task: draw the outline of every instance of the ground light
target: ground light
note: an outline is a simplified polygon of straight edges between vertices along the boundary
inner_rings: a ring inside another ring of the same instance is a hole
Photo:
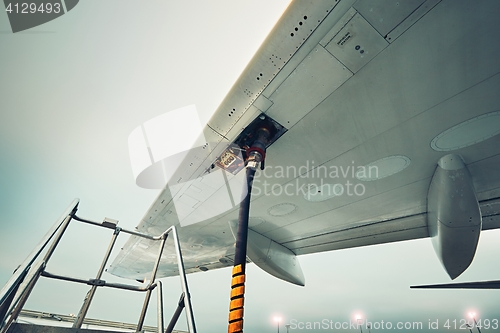
[[[279,333],[279,326],[282,318],[277,316],[278,317],[273,318],[275,319],[273,320],[277,322],[277,332]],[[288,331],[288,328],[287,329]]]
[[[363,333],[362,328],[363,318],[361,314],[356,314],[355,317],[355,319],[359,328],[360,328],[360,332]]]
[[[469,311],[469,316],[473,319],[475,326],[477,329],[479,333],[481,333],[481,331],[476,320],[476,312],[472,312],[474,311],[470,312]]]

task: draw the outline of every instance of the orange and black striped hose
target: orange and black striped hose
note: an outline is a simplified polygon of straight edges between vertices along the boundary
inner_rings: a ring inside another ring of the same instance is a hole
[[[255,167],[246,167],[247,185],[247,190],[240,205],[238,228],[236,235],[235,259],[232,274],[229,316],[228,329],[228,333],[236,333],[243,332],[244,295],[245,287],[245,276],[246,254],[247,245],[248,225],[251,191],[253,178],[255,174]]]
[[[257,166],[260,164],[262,170],[264,166],[265,151],[272,133],[275,131],[275,127],[269,122],[264,117],[260,127],[255,132],[257,138],[249,149],[247,149],[246,166],[246,186],[243,193],[239,211],[238,227],[236,235],[236,241],[234,265],[232,273],[229,319],[228,328],[228,333],[243,333],[244,298],[245,286],[245,273],[247,246],[248,230],[248,225],[252,185]]]
[[[245,280],[245,274],[242,270],[242,265],[238,265],[233,267],[232,276],[231,289],[230,304],[229,321],[228,332],[230,333],[243,332],[243,315]]]

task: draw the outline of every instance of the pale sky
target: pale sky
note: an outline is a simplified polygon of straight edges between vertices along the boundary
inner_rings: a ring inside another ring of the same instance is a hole
[[[119,220],[122,227],[133,229],[159,192],[136,187],[129,160],[127,142],[129,134],[142,123],[164,113],[195,103],[203,124],[208,120],[285,9],[289,1],[273,0],[232,1],[228,0],[193,1],[83,0],[70,12],[51,22],[21,33],[12,34],[5,12],[0,13],[0,283],[4,284],[57,218],[75,197],[81,198],[79,216],[101,221],[105,216]],[[271,332],[277,329],[272,317],[279,315],[286,322],[326,321],[347,322],[358,312],[373,322],[422,322],[426,333],[429,321],[460,320],[473,308],[484,319],[500,319],[499,291],[475,290],[410,290],[409,286],[415,284],[446,283],[449,279],[434,253],[429,239],[412,241],[316,254],[299,257],[306,279],[306,287],[299,287],[274,278],[253,265],[248,266],[245,317],[245,332]],[[74,223],[48,266],[47,271],[86,278],[94,277],[111,236],[109,232]],[[227,330],[230,283],[230,268],[188,275],[198,331],[211,333]],[[66,314],[77,313],[88,287],[64,282],[42,279],[27,303],[27,309]],[[136,323],[144,295],[125,291],[99,289],[87,317]],[[457,281],[491,280],[500,278],[498,261],[500,231],[482,232],[476,256],[471,266]],[[179,278],[164,278],[166,319],[173,313],[180,293]],[[156,325],[154,300],[146,324]],[[102,279],[125,282],[106,273]],[[177,328],[186,328],[185,321],[182,316]],[[122,235],[117,248],[128,238]],[[322,332],[326,330],[302,330],[306,332]]]

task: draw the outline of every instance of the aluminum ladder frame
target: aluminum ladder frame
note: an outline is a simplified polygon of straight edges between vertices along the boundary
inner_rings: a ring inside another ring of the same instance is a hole
[[[190,297],[178,235],[175,226],[172,226],[159,236],[154,236],[117,227],[117,221],[106,219],[101,223],[88,220],[76,216],[79,203],[79,199],[75,199],[23,262],[16,270],[4,287],[0,291],[0,333],[6,333],[12,324],[17,318],[38,280],[41,276],[45,277],[90,285],[91,287],[75,320],[73,327],[77,329],[81,327],[96,291],[98,287],[106,287],[143,292],[147,292],[145,298],[137,326],[136,332],[142,332],[145,318],[152,292],[157,287],[157,293],[158,311],[157,315],[158,325],[158,333],[171,333],[183,309],[185,309],[189,333],[196,333],[196,329]],[[113,230],[113,235],[95,279],[84,279],[55,274],[45,271],[46,266],[69,225],[72,220]],[[118,236],[121,232],[160,242],[159,251],[148,285],[144,287],[117,283],[110,283],[100,279],[103,273]],[[172,234],[177,259],[179,274],[181,281],[182,293],[177,308],[167,329],[164,329],[162,285],[161,281],[156,280],[156,276],[168,234]],[[45,249],[45,254],[42,259],[41,255]]]

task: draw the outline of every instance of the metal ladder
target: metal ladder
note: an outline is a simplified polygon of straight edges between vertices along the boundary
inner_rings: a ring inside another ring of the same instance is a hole
[[[183,309],[185,309],[189,333],[196,333],[196,330],[181,250],[175,225],[171,227],[157,237],[135,231],[126,230],[117,226],[117,220],[106,219],[101,223],[88,220],[76,216],[79,199],[75,199],[24,261],[16,270],[4,287],[0,291],[0,333],[6,333],[12,324],[17,318],[39,278],[43,277],[68,281],[90,285],[91,287],[85,298],[82,306],[73,324],[73,328],[80,329],[98,287],[107,287],[142,292],[146,293],[136,330],[136,332],[142,332],[145,318],[152,292],[157,287],[158,333],[171,333]],[[46,266],[68,226],[72,220],[113,230],[113,235],[95,279],[84,279],[49,273],[45,270]],[[148,285],[144,287],[117,283],[110,283],[100,279],[101,277],[117,238],[120,233],[125,233],[160,242],[159,251]],[[170,233],[173,238],[177,259],[179,274],[181,281],[182,293],[176,310],[167,328],[164,327],[162,285],[161,281],[156,280],[156,276],[166,241]],[[43,259],[40,255],[45,251]]]

